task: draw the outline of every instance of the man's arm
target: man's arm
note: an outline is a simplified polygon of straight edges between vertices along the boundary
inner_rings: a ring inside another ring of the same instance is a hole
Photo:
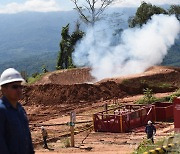
[[[155,135],[156,133],[156,128],[153,124],[153,129]]]
[[[32,141],[31,132],[30,133],[29,122],[27,116],[27,114],[24,108],[22,106],[22,109],[25,114],[24,115],[27,120],[28,127],[27,125],[29,133],[28,136],[29,134],[29,142],[30,150],[30,154],[34,154],[35,153]]]
[[[5,140],[5,119],[6,121],[5,116],[4,109],[0,107],[0,154],[9,154],[8,148]]]
[[[145,128],[145,132],[147,135],[147,125]]]
[[[32,143],[32,139],[30,131],[29,130],[30,144],[29,142],[30,146],[30,150],[31,154],[34,154],[35,153],[34,148]]]

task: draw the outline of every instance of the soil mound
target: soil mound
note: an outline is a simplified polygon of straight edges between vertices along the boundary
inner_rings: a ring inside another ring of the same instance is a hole
[[[91,102],[103,99],[103,100],[110,99],[116,97],[122,97],[126,95],[126,93],[122,90],[120,86],[114,82],[110,81],[109,82],[98,84],[100,85],[88,84],[84,83],[84,84],[64,85],[53,84],[37,85],[29,86],[25,87],[24,91],[24,95],[25,94],[23,99],[28,102],[29,105],[36,103],[38,104],[51,105],[60,103],[64,102],[69,103],[87,102]]]
[[[69,85],[81,83],[86,83],[91,82],[95,79],[91,76],[90,72],[90,68],[75,68],[77,69],[61,70],[47,73],[45,76],[43,76],[41,80],[36,82],[35,85],[54,84],[67,85]]]
[[[72,84],[78,82],[92,81],[92,78],[89,73],[90,69],[85,68],[81,69],[75,69],[67,71],[61,72],[57,75],[58,72],[52,73],[48,76],[48,80],[45,80],[45,77],[37,84],[25,87],[24,91],[25,93],[23,100],[31,104],[36,104],[36,103],[40,104],[49,105],[58,104],[63,102],[68,103],[90,102],[94,102],[99,100],[103,100],[115,98],[120,98],[124,97],[128,95],[135,95],[143,93],[143,89],[148,88],[152,89],[154,93],[162,93],[175,91],[176,89],[180,88],[180,68],[166,67],[156,66],[158,67],[153,67],[149,69],[145,72],[141,74],[136,74],[138,75],[117,78],[105,79],[99,82],[92,84],[89,83]]]

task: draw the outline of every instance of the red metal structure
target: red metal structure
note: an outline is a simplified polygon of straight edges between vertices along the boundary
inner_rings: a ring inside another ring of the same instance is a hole
[[[175,98],[173,103],[174,109],[174,127],[176,132],[180,132],[180,96],[179,98]]]
[[[156,115],[156,121],[169,121],[174,119],[173,112],[173,103],[159,102],[157,102],[153,105],[155,105]]]
[[[119,133],[128,132],[137,127],[139,127],[145,125],[146,125],[148,120],[154,121],[156,120],[155,113],[155,105],[136,105],[132,104],[134,105],[125,105],[121,107],[114,109],[109,110],[100,112],[93,115],[94,129],[97,132],[112,132]]]

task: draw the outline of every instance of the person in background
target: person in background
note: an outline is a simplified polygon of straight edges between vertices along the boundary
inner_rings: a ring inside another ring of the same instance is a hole
[[[145,131],[147,135],[147,139],[151,139],[151,140],[154,145],[154,138],[153,138],[156,133],[156,129],[154,125],[153,125],[151,121],[148,121],[148,125],[146,126]]]
[[[0,80],[1,91],[3,96],[0,100],[0,154],[34,154],[34,151],[28,121],[26,113],[24,109],[20,103],[18,101],[21,99],[22,95],[22,90],[23,86],[20,84],[25,81],[24,80],[19,72],[13,68],[9,68],[4,71],[1,75]]]
[[[42,126],[41,129],[42,136],[43,138],[44,146],[42,146],[46,149],[48,149],[47,140],[48,134],[45,128]]]

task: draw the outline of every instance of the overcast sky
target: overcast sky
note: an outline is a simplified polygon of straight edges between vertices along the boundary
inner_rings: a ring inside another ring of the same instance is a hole
[[[72,10],[74,6],[71,0],[0,0],[0,13],[16,13],[26,11],[32,11],[43,12],[62,11]],[[149,2],[156,5],[171,4],[169,5],[176,4],[180,4],[180,0],[116,0],[119,1],[112,6],[119,7],[138,7],[141,3],[143,1]],[[83,0],[78,0],[81,1],[83,2]]]

